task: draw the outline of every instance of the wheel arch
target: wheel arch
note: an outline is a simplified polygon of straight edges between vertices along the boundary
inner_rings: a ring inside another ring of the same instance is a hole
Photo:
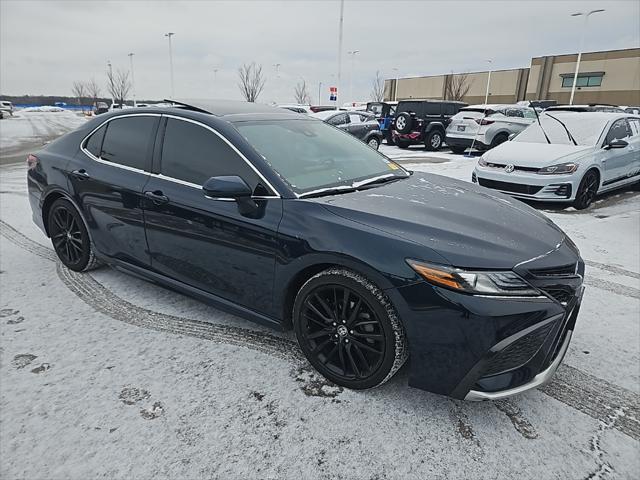
[[[92,244],[91,232],[88,224],[84,216],[80,207],[67,191],[56,188],[47,193],[42,203],[42,219],[47,236],[50,238],[48,222],[48,216],[51,207],[56,200],[63,198],[71,203],[76,209],[87,231],[89,238]]]
[[[425,133],[429,133],[434,130],[439,130],[441,131],[443,135],[446,135],[446,129],[443,122],[431,122],[426,126],[425,131]]]
[[[349,258],[337,258],[333,255],[332,258],[319,257],[307,260],[304,265],[302,265],[288,278],[282,291],[283,293],[280,299],[281,313],[281,321],[283,329],[288,330],[292,328],[292,316],[295,299],[302,286],[311,278],[322,271],[332,268],[338,268],[350,270],[364,277],[379,288],[384,291],[392,286],[386,278],[379,272],[355,259]]]

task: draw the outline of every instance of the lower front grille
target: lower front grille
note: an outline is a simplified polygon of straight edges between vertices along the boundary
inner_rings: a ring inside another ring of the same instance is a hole
[[[540,186],[521,184],[506,182],[496,181],[482,178],[478,177],[478,181],[479,185],[489,188],[510,192],[530,195],[534,195],[540,191],[544,187]]]
[[[548,288],[543,291],[565,306],[575,295],[574,291],[568,288]]]
[[[512,343],[496,354],[489,362],[482,376],[489,376],[515,369],[527,363],[538,351],[546,339],[555,324],[554,322],[550,322],[531,332]]]

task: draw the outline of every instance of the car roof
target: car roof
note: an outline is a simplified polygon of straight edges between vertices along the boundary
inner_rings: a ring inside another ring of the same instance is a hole
[[[427,99],[406,99],[398,102],[398,103],[413,102],[435,103],[449,103],[453,104],[468,105],[464,102],[460,101],[449,100]]]
[[[324,110],[322,111],[309,114],[310,117],[318,118],[322,120],[325,120],[335,115],[343,113],[346,114],[349,112],[342,110]]]
[[[613,120],[619,118],[630,118],[634,117],[636,118],[639,116],[623,112],[611,112],[589,111],[585,112],[565,111],[553,111],[553,117],[561,119],[578,119],[581,121],[589,119],[605,121]],[[546,110],[539,116],[542,118],[546,115]]]
[[[515,104],[477,104],[475,105],[471,105],[464,107],[460,110],[477,109],[491,109],[508,108],[523,109],[532,108],[527,106]]]
[[[273,114],[283,112],[280,108],[259,103],[227,100],[211,100],[189,99],[172,100],[166,99],[165,101],[184,107],[221,117],[229,115],[240,115],[272,113]]]

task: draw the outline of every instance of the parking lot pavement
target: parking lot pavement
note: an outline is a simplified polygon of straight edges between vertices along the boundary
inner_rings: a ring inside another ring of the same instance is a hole
[[[517,478],[634,478],[640,468],[639,376],[640,348],[640,266],[637,251],[640,223],[637,193],[624,192],[605,198],[588,211],[544,210],[574,238],[587,262],[587,292],[569,352],[553,383],[504,402],[464,403],[408,388],[405,369],[380,389],[356,393],[331,385],[313,372],[301,356],[290,334],[273,332],[173,292],[104,267],[87,275],[73,273],[57,263],[47,238],[32,224],[25,186],[25,167],[21,165],[0,166],[0,379],[0,477],[5,478],[212,478]],[[443,164],[419,160],[409,168],[469,179],[474,160],[450,155]]]

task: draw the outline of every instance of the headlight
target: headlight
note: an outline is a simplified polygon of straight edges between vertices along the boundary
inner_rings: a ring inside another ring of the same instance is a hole
[[[488,164],[484,159],[480,158],[478,161],[478,165],[482,167],[486,167]]]
[[[546,175],[561,174],[569,174],[574,172],[578,169],[578,164],[570,162],[572,163],[566,163],[555,165],[550,166],[542,168],[537,171],[538,174]]]
[[[406,261],[420,276],[433,285],[465,293],[474,294],[509,296],[539,296],[540,292],[526,282],[518,275],[510,271],[468,271],[448,266],[432,264],[409,259]]]

